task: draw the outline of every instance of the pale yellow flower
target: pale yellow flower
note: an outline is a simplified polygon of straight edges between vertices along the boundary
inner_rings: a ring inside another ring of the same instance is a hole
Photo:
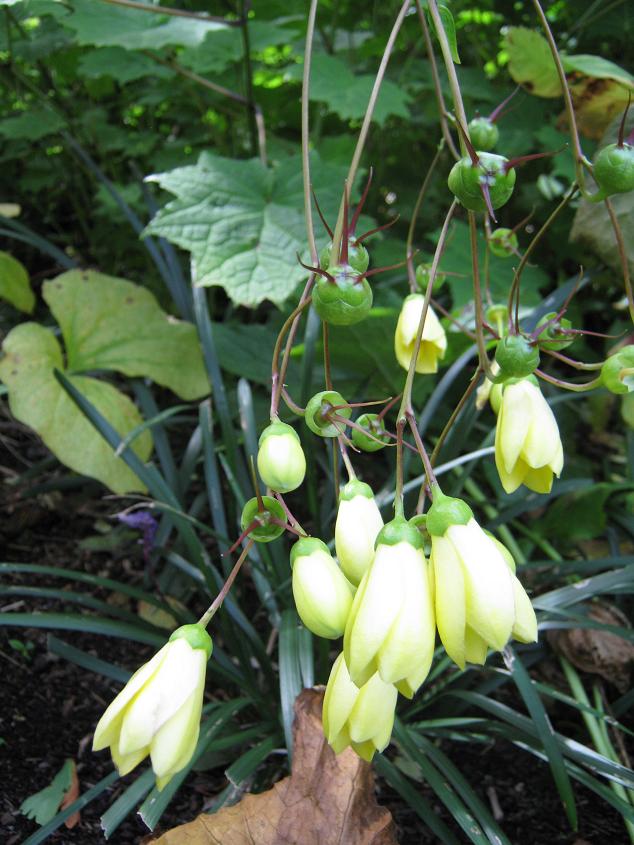
[[[423,294],[411,294],[404,300],[397,324],[395,335],[395,352],[398,362],[405,370],[409,370],[410,363],[412,358],[423,306],[424,298]],[[436,373],[438,368],[438,360],[444,357],[447,346],[447,341],[445,332],[433,309],[429,306],[426,315],[421,344],[417,358],[415,369],[416,373]]]

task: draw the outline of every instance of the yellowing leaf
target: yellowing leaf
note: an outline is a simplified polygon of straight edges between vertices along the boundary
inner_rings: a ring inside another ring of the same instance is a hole
[[[126,280],[91,271],[71,270],[43,284],[43,296],[62,329],[67,355],[67,369],[72,372],[95,370],[114,370],[129,376],[145,376],[169,388],[182,398],[190,400],[202,397],[210,391],[196,330],[193,324],[175,319],[161,310],[151,292]]]
[[[52,332],[36,323],[29,322],[19,325],[10,332],[3,343],[4,356],[0,361],[0,377],[9,390],[9,405],[13,416],[33,429],[61,462],[78,472],[98,479],[117,493],[146,490],[144,485],[101,436],[58,382],[54,374],[55,369],[63,369],[62,351]],[[132,401],[110,384],[89,377],[69,375],[69,380],[97,409],[123,437],[142,422],[140,415]],[[152,450],[152,437],[146,429],[135,440],[132,447],[142,460],[147,460]]]
[[[155,845],[275,845],[317,845],[321,843],[339,843],[347,845],[397,845],[395,830],[390,812],[376,803],[372,768],[349,749],[336,756],[326,743],[321,722],[323,692],[307,688],[295,700],[293,774],[274,785],[272,789],[258,795],[247,795],[235,806],[223,808],[213,815],[202,814],[192,822],[173,829],[156,840]]]
[[[31,289],[29,277],[27,270],[17,259],[5,252],[0,252],[0,297],[12,304],[17,309],[26,313],[32,313],[35,303],[35,297]]]

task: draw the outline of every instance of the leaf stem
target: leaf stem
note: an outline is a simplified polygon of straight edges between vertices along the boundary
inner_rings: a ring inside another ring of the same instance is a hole
[[[450,47],[442,22],[438,9],[436,0],[428,0],[428,6],[434,25],[443,56],[445,66],[453,99],[455,114],[462,127],[464,132],[468,134],[468,123],[461,94],[460,87],[455,68]],[[467,152],[465,142],[461,132],[459,135],[459,142],[463,157]]]

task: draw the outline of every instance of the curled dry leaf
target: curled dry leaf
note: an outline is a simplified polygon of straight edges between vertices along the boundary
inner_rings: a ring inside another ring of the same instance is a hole
[[[634,644],[616,634],[598,629],[582,628],[548,631],[548,638],[551,646],[577,668],[583,671],[599,675],[614,685],[622,694],[629,688],[630,666],[634,660]],[[598,622],[608,625],[630,628],[627,617],[615,606],[604,603],[594,603],[589,610],[588,616]]]
[[[390,812],[375,802],[373,769],[349,748],[337,756],[325,742],[321,720],[323,690],[307,689],[295,701],[294,754],[291,775],[274,785],[272,789],[257,795],[247,795],[235,806],[224,808],[214,815],[201,814],[192,822],[173,829],[154,841],[154,845],[343,845],[397,845],[395,830]]]

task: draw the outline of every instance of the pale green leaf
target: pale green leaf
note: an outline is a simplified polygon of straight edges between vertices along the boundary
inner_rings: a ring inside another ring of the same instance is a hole
[[[72,759],[67,759],[50,784],[42,790],[27,797],[20,806],[20,813],[33,820],[41,826],[48,823],[56,814],[65,796],[71,785],[74,765]]]
[[[196,285],[223,287],[234,302],[252,307],[267,299],[280,305],[307,275],[297,260],[296,252],[303,253],[303,261],[308,261],[303,204],[301,163],[299,155],[284,159],[275,169],[267,169],[257,159],[239,161],[203,152],[197,164],[148,177],[178,198],[158,212],[147,228],[146,233],[159,235],[191,252]],[[321,163],[315,156],[312,163],[313,183],[324,213],[334,222],[346,169]]]
[[[354,74],[346,62],[339,58],[325,53],[318,53],[313,57],[311,71],[310,100],[326,103],[329,109],[345,119],[362,119],[365,113],[375,78],[373,74]],[[383,82],[373,116],[373,120],[382,125],[389,116],[395,116],[407,119],[410,115],[408,107],[409,97],[405,90],[386,78]],[[303,70],[303,64],[294,64],[284,72],[287,79],[301,81]]]
[[[515,82],[522,85],[532,94],[542,97],[561,97],[561,86],[554,61],[547,41],[542,35],[535,31],[524,27],[509,27],[504,37],[504,48],[507,52],[509,57],[508,68],[511,76]]]
[[[72,0],[73,13],[63,20],[63,24],[75,32],[77,42],[82,45],[109,46],[118,46],[129,50],[158,49],[170,45],[178,45],[194,47],[202,43],[208,33],[213,30],[226,28],[224,24],[203,21],[196,19],[155,14],[149,14],[145,11],[115,6],[93,0]]]
[[[75,372],[98,370],[114,370],[129,376],[145,376],[169,388],[182,398],[190,400],[202,397],[210,391],[196,330],[193,324],[175,319],[161,310],[151,292],[126,280],[91,271],[71,270],[43,284],[42,294],[62,330],[66,348],[68,371]]]
[[[34,430],[61,462],[75,471],[98,479],[117,493],[145,490],[144,486],[121,458],[116,457],[113,450],[81,412],[55,378],[54,369],[63,369],[62,351],[52,332],[36,323],[28,322],[15,327],[8,335],[3,344],[4,357],[0,361],[0,377],[8,389],[10,409],[14,417]],[[69,376],[70,381],[99,411],[123,437],[143,422],[133,402],[111,385],[85,376]],[[136,438],[132,447],[142,460],[147,460],[152,450],[152,439],[149,431],[145,431]]]
[[[12,304],[17,309],[26,313],[32,313],[35,303],[35,297],[31,289],[29,277],[27,270],[17,259],[5,252],[0,252],[0,297]]]
[[[51,110],[43,108],[35,107],[20,115],[0,120],[0,135],[9,140],[29,140],[34,141],[57,132],[66,126],[64,120]]]

